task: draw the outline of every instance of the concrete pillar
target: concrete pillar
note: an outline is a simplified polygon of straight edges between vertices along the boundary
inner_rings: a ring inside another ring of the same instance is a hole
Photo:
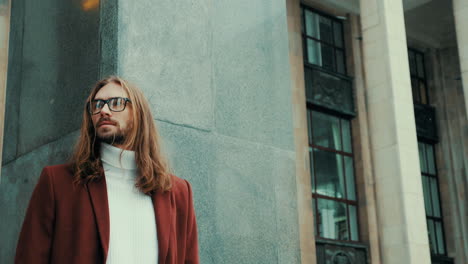
[[[367,117],[368,111],[366,104],[366,89],[364,77],[365,77],[363,66],[362,55],[361,42],[358,37],[362,35],[361,28],[358,15],[350,15],[349,20],[351,37],[350,38],[350,54],[348,60],[352,69],[352,74],[354,76],[355,101],[358,114],[352,121],[352,132],[355,157],[356,183],[359,200],[359,204],[364,205],[359,207],[360,235],[361,241],[369,245],[369,253],[370,259],[367,263],[376,264],[380,264],[379,240],[375,188],[375,181],[373,177],[372,156],[370,149],[369,125]]]
[[[303,54],[301,28],[301,15],[300,0],[287,0],[287,16],[289,40],[289,56],[291,71],[292,104],[293,110],[294,134],[296,162],[297,209],[299,224],[299,232],[301,259],[301,263],[306,263],[315,264],[317,260],[316,255],[313,212],[311,192],[311,185],[307,123],[307,113],[304,77]]]
[[[11,8],[10,0],[1,0],[0,3],[0,161],[2,160],[3,138],[4,124],[5,108],[6,86],[6,82],[8,59],[8,46],[9,42],[10,22],[10,6]],[[0,178],[1,176],[1,162],[0,164]]]
[[[97,78],[100,65],[98,48],[100,44],[99,23],[99,11],[95,1],[29,0],[0,0],[0,93],[4,94],[5,76],[7,80],[5,107],[0,101],[0,109],[5,108],[4,118],[0,118],[4,124],[0,130],[4,135],[2,150],[2,176],[0,184],[0,211],[3,218],[0,222],[0,263],[13,263],[17,241],[28,203],[41,171],[44,166],[63,163],[67,160],[77,136],[76,132],[80,125],[84,99],[88,96],[88,91]],[[4,17],[6,13],[11,13],[7,27]],[[9,39],[8,52],[4,48],[7,42],[6,35]],[[6,28],[10,29],[4,36]]]
[[[434,70],[435,85],[431,95],[431,105],[435,105],[438,131],[440,140],[436,147],[437,171],[441,197],[445,236],[448,256],[453,257],[456,263],[468,263],[468,208],[467,204],[468,198],[468,159],[468,133],[466,133],[468,126],[461,86],[461,82],[452,77],[460,74],[459,56],[456,47],[448,47],[432,52],[432,58]]]
[[[374,166],[374,176],[376,188],[377,213],[382,263],[430,263],[430,257],[422,188],[413,105],[412,99],[402,1],[388,0],[360,0],[365,74],[366,78],[368,115],[371,140],[371,150]]]
[[[460,61],[461,75],[463,87],[465,103],[465,109],[468,116],[468,1],[464,0],[453,0],[454,15],[459,56]]]
[[[149,101],[163,141],[163,145],[176,175],[187,180],[192,184],[198,225],[201,263],[278,263],[291,264],[300,263],[299,228],[296,182],[296,162],[293,121],[292,97],[286,5],[284,0],[235,0],[161,1],[143,0],[137,5],[125,0],[118,0],[117,5],[117,25],[113,32],[117,41],[117,57],[109,58],[115,60],[117,73],[132,81],[142,89]],[[106,5],[110,1],[101,1],[101,9]]]

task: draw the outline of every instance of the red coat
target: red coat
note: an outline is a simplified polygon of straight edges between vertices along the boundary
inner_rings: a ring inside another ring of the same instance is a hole
[[[105,179],[83,185],[74,185],[70,165],[57,165],[44,168],[32,195],[19,238],[16,252],[15,263],[25,264],[30,263],[38,264],[43,263],[106,263],[109,242],[109,214],[106,184]],[[159,263],[199,263],[196,219],[193,205],[191,185],[185,180],[173,176],[173,189],[168,192],[156,192],[152,197],[157,227],[157,234],[159,254]]]

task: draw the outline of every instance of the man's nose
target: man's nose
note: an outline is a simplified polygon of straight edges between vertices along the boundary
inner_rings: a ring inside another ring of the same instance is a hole
[[[112,110],[111,112],[108,106],[108,104],[105,104],[101,110],[101,112],[100,110],[101,115],[112,115]]]

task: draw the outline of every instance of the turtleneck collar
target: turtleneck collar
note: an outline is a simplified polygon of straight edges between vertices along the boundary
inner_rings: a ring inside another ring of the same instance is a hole
[[[114,167],[123,169],[132,170],[136,170],[137,168],[135,157],[135,151],[126,150],[110,145],[106,143],[101,143],[101,160],[106,163]]]

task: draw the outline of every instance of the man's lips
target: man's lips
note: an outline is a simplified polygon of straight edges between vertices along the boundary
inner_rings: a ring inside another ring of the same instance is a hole
[[[105,125],[115,125],[115,123],[110,121],[102,121],[98,123],[98,127]]]

